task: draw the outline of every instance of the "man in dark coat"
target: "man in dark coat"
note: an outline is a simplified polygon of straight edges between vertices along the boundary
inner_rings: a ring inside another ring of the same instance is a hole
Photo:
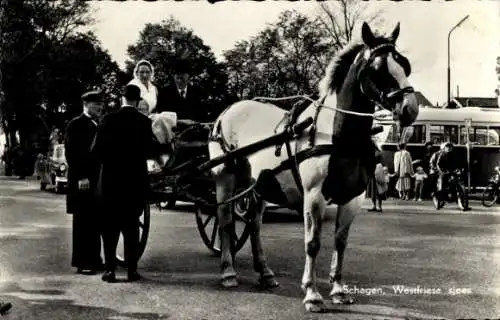
[[[169,85],[159,92],[157,112],[168,111],[177,113],[178,125],[191,125],[193,121],[198,122],[206,122],[213,121],[213,116],[206,106],[202,105],[202,94],[200,89],[190,83],[189,78],[189,65],[187,61],[181,60],[174,66],[173,84]]]
[[[73,214],[73,241],[72,266],[77,268],[77,273],[88,274],[93,274],[102,267],[101,252],[101,234],[98,222],[99,218],[94,191],[97,182],[98,168],[92,163],[90,155],[90,148],[97,130],[97,120],[101,113],[103,106],[102,97],[99,92],[93,91],[82,95],[83,105],[83,113],[70,121],[66,129],[65,154],[68,165],[68,187],[66,200],[67,206],[67,213]]]
[[[128,265],[128,281],[135,281],[141,278],[137,271],[137,267],[139,240],[139,219],[146,204],[149,188],[147,165],[147,159],[157,155],[159,146],[153,134],[151,120],[136,109],[140,98],[140,88],[130,83],[125,89],[123,106],[116,112],[106,115],[98,129],[95,141],[92,150],[92,156],[101,167],[98,191],[103,210],[104,227],[103,234],[105,257],[105,272],[102,279],[107,282],[115,282],[116,256],[116,250],[120,232],[124,235],[125,259]]]

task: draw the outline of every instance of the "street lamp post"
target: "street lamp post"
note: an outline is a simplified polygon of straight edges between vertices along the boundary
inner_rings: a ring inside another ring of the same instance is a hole
[[[467,15],[459,21],[448,33],[447,52],[447,101],[449,106],[451,100],[450,87],[450,73],[451,75],[450,68],[450,37],[452,32],[457,28],[465,21],[469,18],[469,15]]]

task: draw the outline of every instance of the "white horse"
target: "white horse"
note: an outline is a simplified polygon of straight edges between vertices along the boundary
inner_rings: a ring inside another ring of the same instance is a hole
[[[303,211],[304,218],[304,241],[306,257],[301,286],[305,292],[304,304],[308,311],[319,312],[324,311],[323,298],[316,286],[316,258],[320,249],[322,225],[326,204],[330,201],[339,205],[336,219],[335,244],[330,271],[331,295],[335,303],[351,303],[351,299],[343,294],[342,273],[343,261],[349,230],[356,213],[360,211],[362,200],[368,177],[373,171],[375,164],[370,161],[375,152],[371,138],[373,116],[376,106],[391,110],[395,118],[404,127],[413,123],[418,114],[418,108],[413,90],[407,79],[411,71],[409,62],[394,48],[399,32],[399,23],[389,37],[379,37],[374,35],[366,22],[362,28],[363,43],[350,45],[333,59],[320,86],[321,99],[295,114],[297,123],[309,117],[314,117],[314,124],[297,139],[289,144],[286,152],[279,152],[280,147],[270,147],[241,159],[228,162],[211,169],[216,183],[217,202],[221,203],[233,196],[236,188],[247,186],[261,178],[262,183],[257,184],[254,207],[255,217],[252,222],[251,244],[255,271],[259,273],[261,285],[272,287],[279,285],[266,261],[260,234],[262,219],[266,201],[286,203],[288,207]],[[243,147],[264,139],[296,122],[287,120],[285,111],[273,105],[254,101],[241,101],[232,105],[222,113],[216,121],[209,145],[211,159],[224,154],[230,149]],[[238,286],[236,272],[233,266],[232,238],[232,216],[229,205],[222,205],[217,209],[221,247],[222,286],[227,287]],[[290,155],[298,155],[290,161],[286,161]],[[295,164],[287,167],[284,163]]]

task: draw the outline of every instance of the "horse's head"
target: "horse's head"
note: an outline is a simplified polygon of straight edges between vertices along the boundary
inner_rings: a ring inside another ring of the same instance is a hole
[[[394,119],[403,127],[411,125],[416,119],[418,115],[418,107],[414,91],[407,78],[411,72],[411,66],[407,58],[396,50],[395,44],[400,32],[400,27],[399,22],[389,37],[385,37],[375,36],[366,22],[362,27],[362,37],[365,47],[360,53],[357,60],[357,80],[359,83],[359,88],[363,96],[376,107],[380,107],[392,111]]]

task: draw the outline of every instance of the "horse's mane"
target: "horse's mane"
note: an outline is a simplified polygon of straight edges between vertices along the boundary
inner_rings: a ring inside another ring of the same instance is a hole
[[[325,76],[323,78],[319,83],[318,87],[319,87],[320,96],[325,96],[330,92],[334,92],[341,88],[349,70],[351,65],[358,54],[365,45],[362,43],[353,42],[348,45],[338,52],[333,58],[330,62],[326,70]]]

